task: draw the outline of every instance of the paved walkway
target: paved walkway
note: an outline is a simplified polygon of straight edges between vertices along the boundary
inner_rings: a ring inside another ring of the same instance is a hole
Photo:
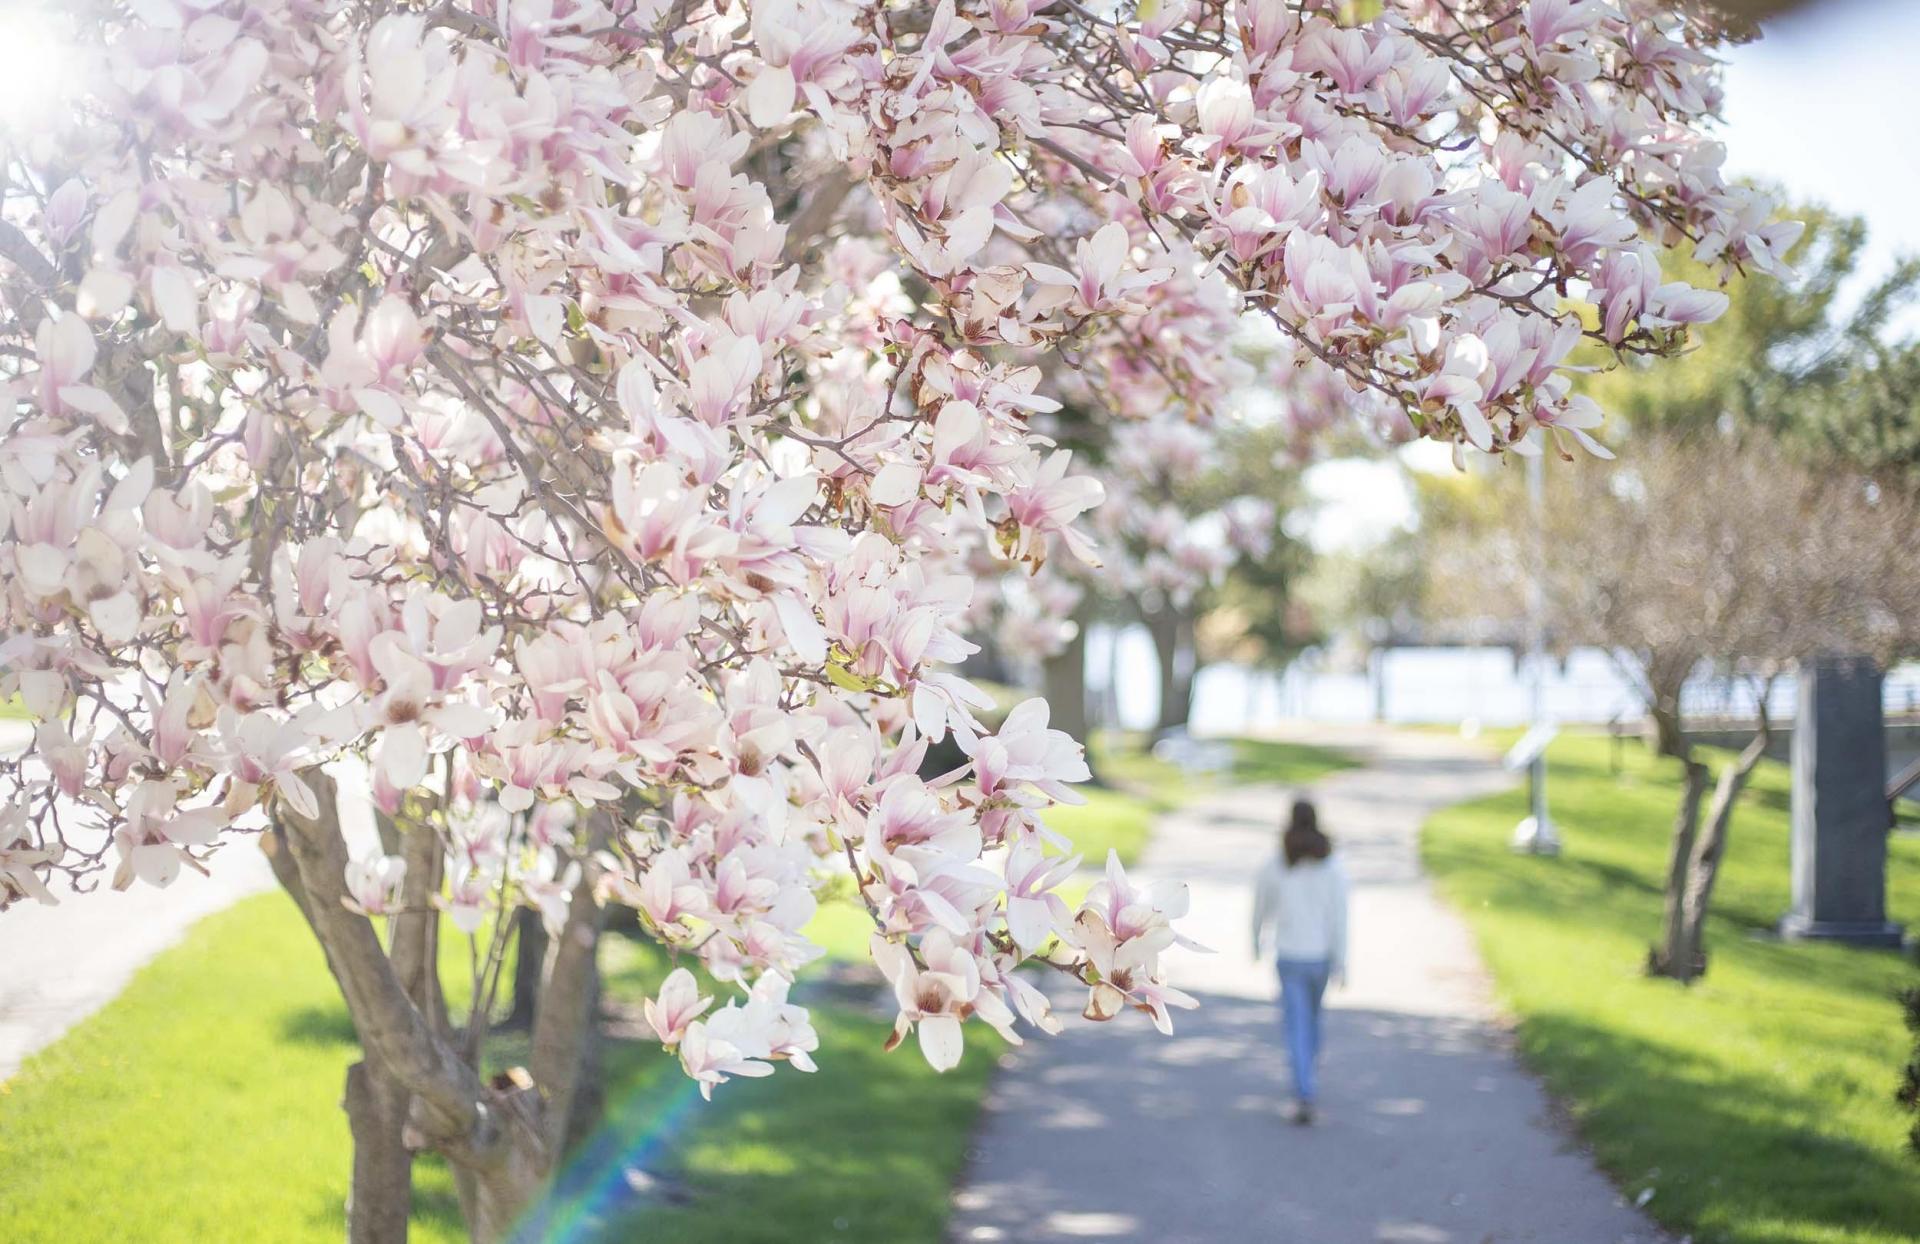
[[[1269,971],[1248,949],[1252,874],[1271,850],[1289,792],[1275,787],[1240,787],[1163,820],[1142,862],[1141,876],[1177,876],[1191,883],[1194,914],[1182,927],[1219,953],[1169,960],[1174,982],[1203,998],[1201,1011],[1176,1014],[1176,1035],[1163,1039],[1135,1012],[1103,1026],[1073,1019],[1060,1037],[1032,1040],[1009,1058],[991,1093],[952,1225],[955,1242],[1141,1241],[1156,1244],[1510,1244],[1651,1244],[1662,1239],[1552,1123],[1548,1100],[1503,1044],[1476,953],[1463,923],[1436,900],[1417,863],[1416,830],[1430,810],[1503,787],[1509,779],[1482,754],[1445,735],[1319,732],[1315,740],[1350,747],[1368,762],[1316,785],[1323,818],[1354,878],[1349,987],[1329,994],[1319,1125],[1295,1129],[1283,1119],[1287,1080]]]

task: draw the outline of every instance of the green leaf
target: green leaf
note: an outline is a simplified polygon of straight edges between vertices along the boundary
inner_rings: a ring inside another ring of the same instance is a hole
[[[838,664],[830,664],[827,668],[828,678],[834,685],[848,691],[865,692],[873,690],[878,680],[858,676],[846,667]]]

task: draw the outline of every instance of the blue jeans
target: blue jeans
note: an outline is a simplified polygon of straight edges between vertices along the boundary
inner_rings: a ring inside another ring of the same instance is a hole
[[[1329,980],[1330,966],[1326,959],[1310,961],[1279,959],[1276,964],[1281,986],[1282,1023],[1287,1043],[1296,1099],[1309,1105],[1316,1100],[1315,1066],[1320,1048],[1322,999]]]

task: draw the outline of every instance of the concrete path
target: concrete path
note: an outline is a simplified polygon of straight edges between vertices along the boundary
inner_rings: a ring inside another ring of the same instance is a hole
[[[1176,1013],[1176,1035],[1164,1039],[1136,1012],[1103,1026],[1072,1019],[1061,1037],[1032,1040],[1009,1057],[992,1090],[952,1223],[954,1242],[1140,1241],[1155,1244],[1510,1244],[1652,1244],[1663,1239],[1552,1122],[1549,1101],[1504,1045],[1477,956],[1463,923],[1436,900],[1417,863],[1416,830],[1432,809],[1502,788],[1510,780],[1482,753],[1444,735],[1317,732],[1315,739],[1361,753],[1367,766],[1325,778],[1314,792],[1354,881],[1349,987],[1330,992],[1321,1078],[1322,1121],[1304,1130],[1284,1121],[1287,1081],[1270,969],[1250,956],[1251,876],[1271,851],[1289,792],[1276,787],[1241,787],[1162,820],[1139,875],[1182,877],[1192,886],[1194,915],[1182,927],[1219,953],[1169,961],[1173,982],[1203,998],[1199,1013]]]

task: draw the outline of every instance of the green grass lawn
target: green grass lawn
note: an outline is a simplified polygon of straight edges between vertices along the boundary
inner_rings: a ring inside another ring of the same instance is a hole
[[[1169,806],[1228,784],[1263,783],[1304,786],[1329,773],[1354,766],[1354,758],[1336,749],[1308,744],[1239,737],[1224,739],[1231,753],[1231,766],[1226,772],[1191,773],[1151,753],[1145,736],[1136,732],[1106,731],[1098,732],[1091,747],[1094,764],[1102,780],[1118,790],[1144,795]]]
[[[1059,805],[1041,812],[1042,821],[1050,828],[1071,840],[1073,852],[1081,855],[1085,868],[1103,868],[1109,848],[1117,851],[1124,865],[1134,864],[1150,836],[1155,817],[1176,805],[1170,800],[1111,789],[1089,788],[1080,791],[1087,801],[1081,805]]]
[[[1231,741],[1235,753],[1230,781],[1237,783],[1261,783],[1304,786],[1327,774],[1355,766],[1355,760],[1340,750],[1306,744],[1240,738]]]
[[[645,1241],[649,1244],[776,1244],[787,1240],[939,1241],[978,1109],[1002,1041],[981,1025],[968,1028],[966,1054],[959,1068],[942,1076],[929,1069],[911,1040],[890,1055],[882,1051],[892,1020],[865,1006],[828,1003],[808,998],[821,1042],[815,1075],[782,1068],[769,1078],[728,1082],[707,1103],[656,1046],[637,1043],[617,1047],[608,1069],[614,1089],[605,1124],[564,1171],[544,1236],[569,1241]],[[609,994],[634,998],[652,991],[665,970],[664,958],[654,946],[619,939],[609,943],[606,961]],[[663,1181],[663,1195],[635,1205],[623,1172],[636,1165]]]
[[[290,901],[270,893],[205,919],[137,975],[120,997],[36,1056],[0,1088],[0,1196],[7,1238],[18,1241],[259,1239],[337,1241],[344,1231],[343,1204],[350,1149],[345,1119],[338,1106],[345,1069],[357,1056],[354,1036],[318,946]],[[464,1240],[445,1166],[422,1162],[417,1170],[415,1240]]]
[[[1550,749],[1550,805],[1566,847],[1560,859],[1515,856],[1505,844],[1526,803],[1521,791],[1447,808],[1426,825],[1426,865],[1473,926],[1506,1004],[1518,1019],[1522,1053],[1572,1111],[1599,1160],[1631,1196],[1651,1190],[1647,1211],[1700,1244],[1883,1244],[1920,1239],[1920,1165],[1904,1150],[1904,1119],[1891,1100],[1907,1046],[1894,993],[1920,976],[1899,954],[1777,942],[1766,936],[1788,903],[1788,794],[1785,767],[1764,763],[1737,813],[1708,932],[1710,973],[1691,989],[1645,977],[1640,970],[1661,915],[1661,884],[1678,789],[1677,768],[1631,743],[1622,749],[1623,772],[1611,776],[1605,738],[1569,734]],[[1897,834],[1892,845],[1888,891],[1894,918],[1920,926],[1920,840]]]
[[[645,1241],[650,1244],[776,1244],[795,1240],[942,1241],[950,1198],[1001,1041],[985,1028],[968,1031],[968,1053],[957,1069],[942,1076],[929,1070],[912,1041],[889,1055],[882,1050],[891,1022],[844,1006],[815,1006],[813,1014],[821,1042],[818,1073],[807,1075],[783,1068],[770,1078],[729,1082],[707,1103],[673,1066],[649,1075],[637,1063],[661,1064],[659,1054],[630,1053],[621,1097],[601,1132],[583,1148],[567,1171],[544,1237],[568,1241]],[[624,1172],[637,1163],[664,1180],[664,1195],[635,1203]]]

